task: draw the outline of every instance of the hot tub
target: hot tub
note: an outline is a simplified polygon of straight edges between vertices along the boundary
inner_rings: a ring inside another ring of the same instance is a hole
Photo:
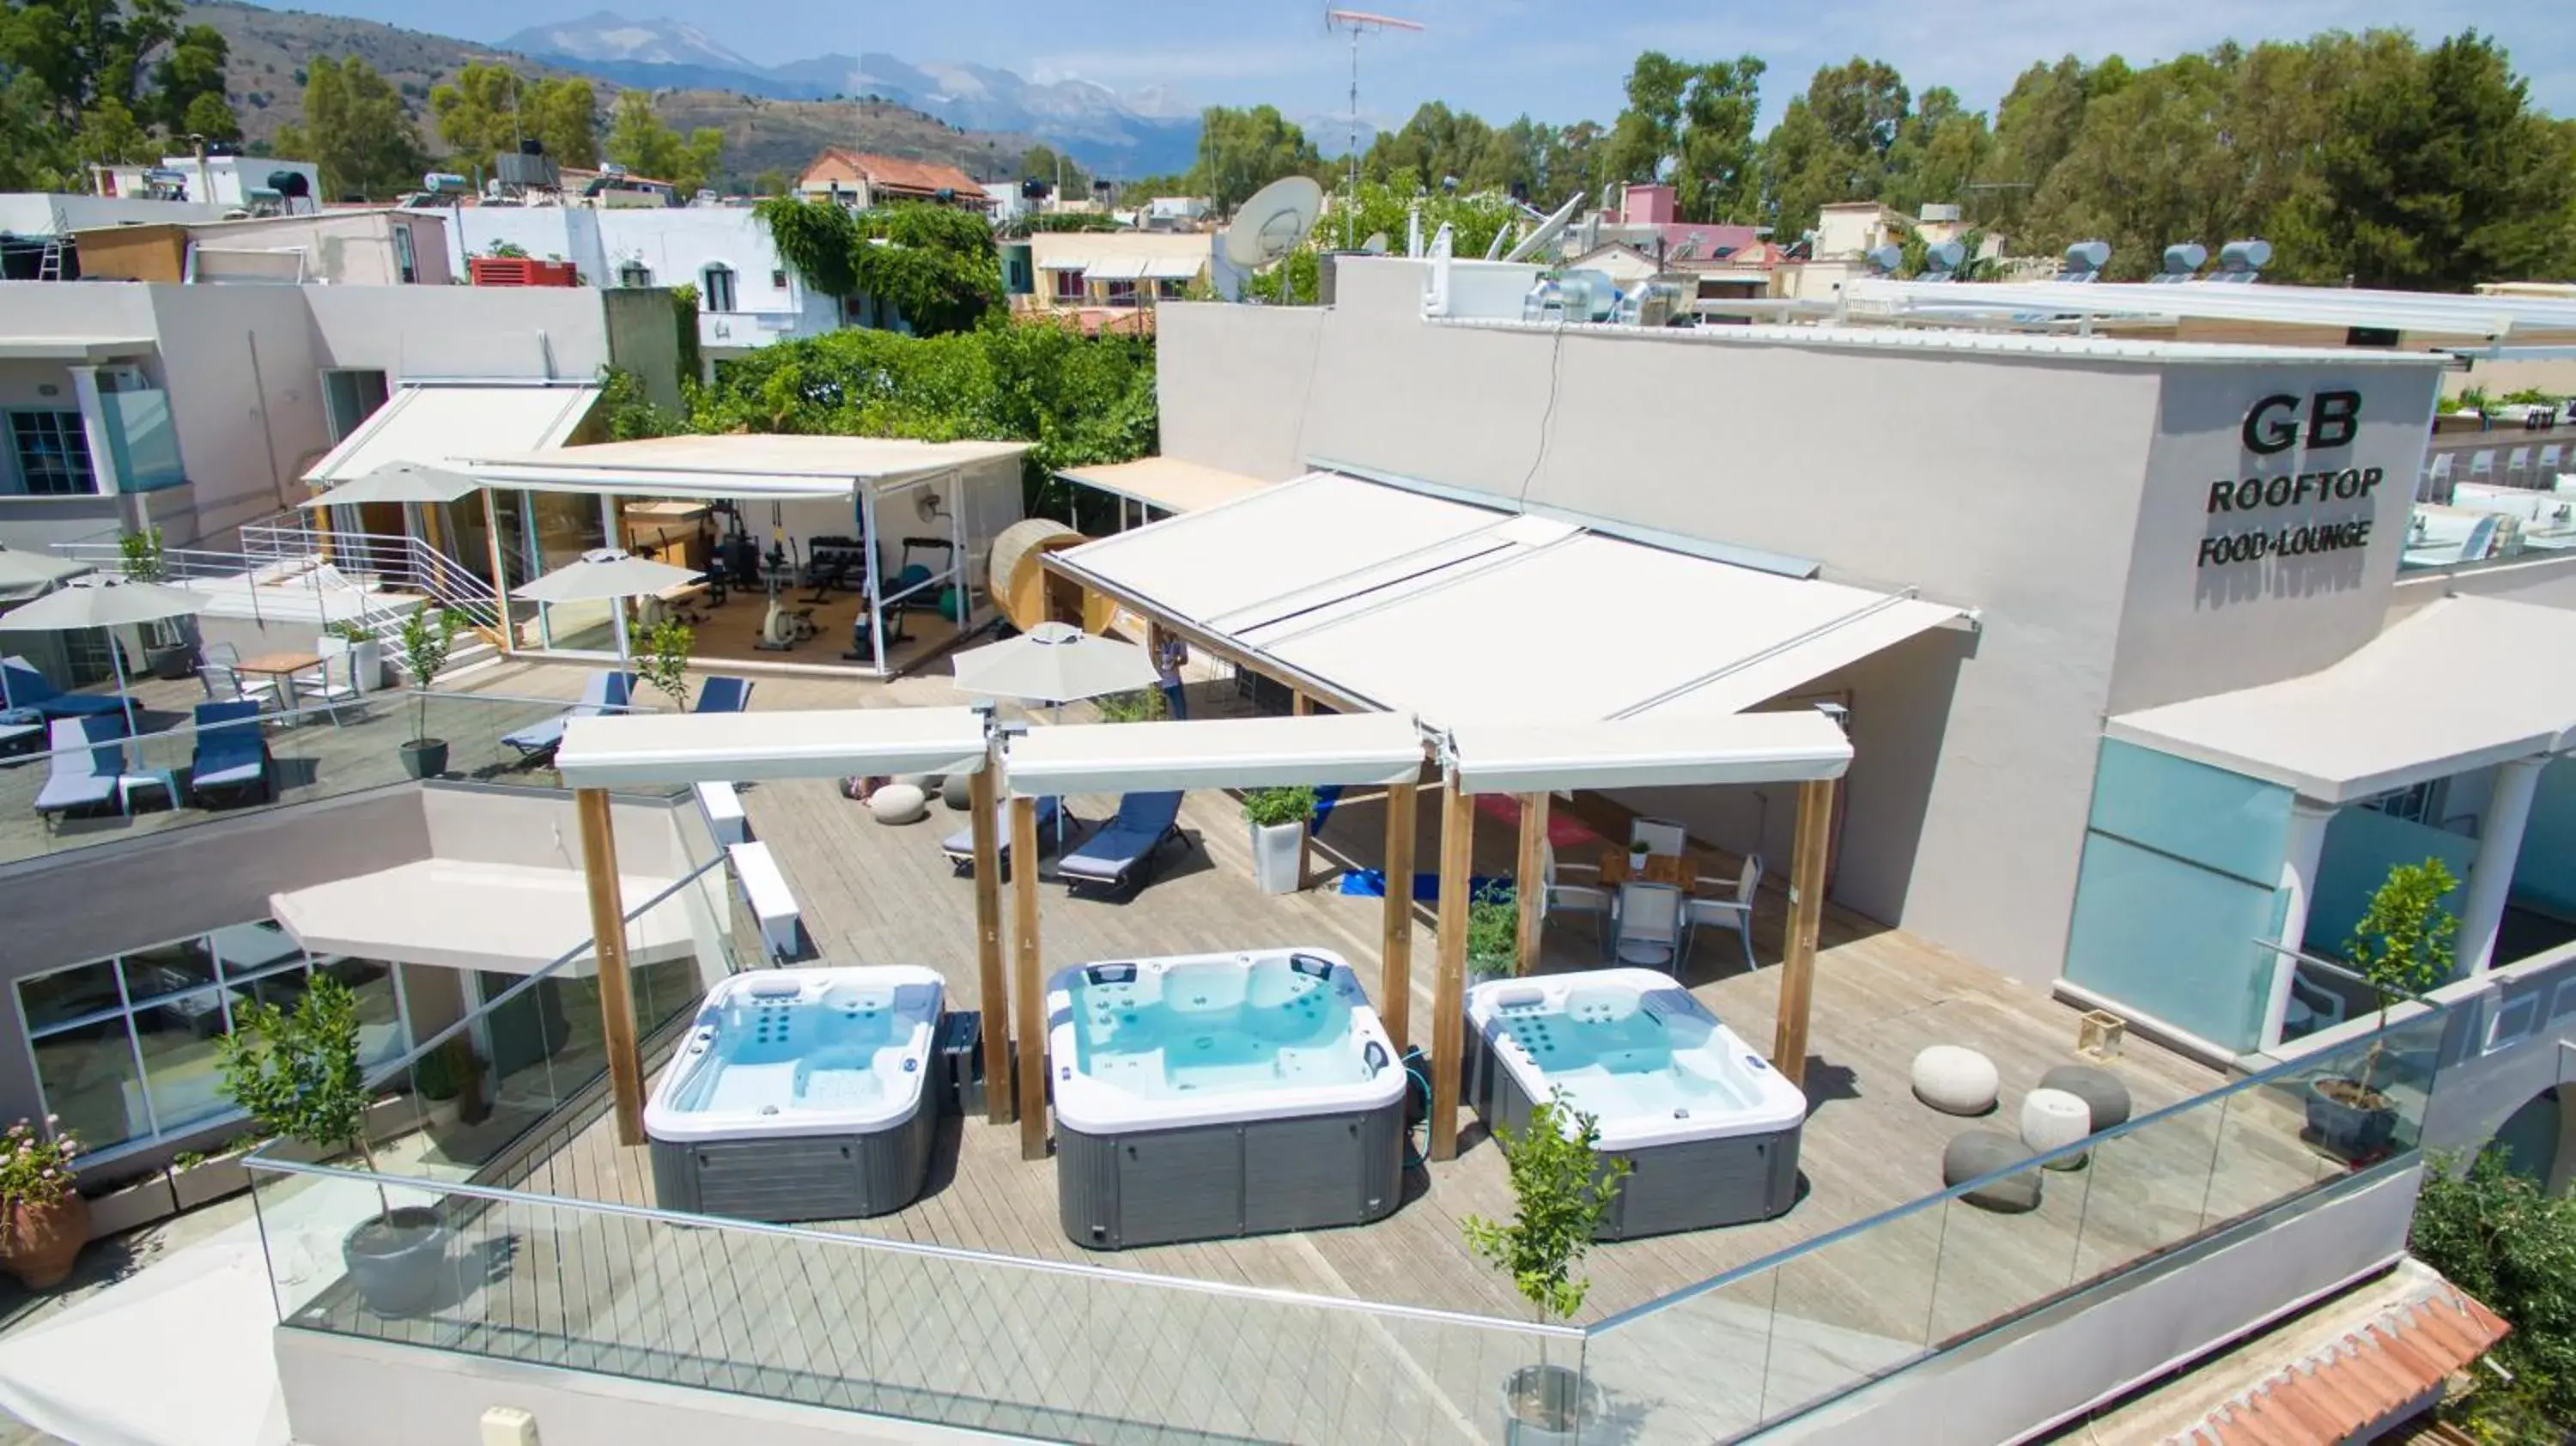
[[[888,1213],[914,1200],[923,1182],[938,1111],[925,1095],[931,1037],[942,1010],[943,978],[930,969],[908,966],[770,969],[732,976],[708,992],[697,1017],[648,1099],[645,1120],[659,1204],[665,1209],[773,1221],[844,1219]]]
[[[1055,975],[1048,994],[1061,1224],[1076,1244],[1106,1249],[1367,1222],[1388,1215],[1400,1200],[1405,1074],[1350,966],[1328,949],[1276,949],[1088,964]]]
[[[1468,1094],[1487,1125],[1523,1129],[1535,1103],[1560,1090],[1571,1107],[1597,1118],[1601,1153],[1629,1160],[1633,1169],[1597,1235],[1621,1239],[1765,1219],[1785,1212],[1793,1202],[1806,1098],[1669,976],[1649,969],[1620,968],[1481,983],[1467,991]]]

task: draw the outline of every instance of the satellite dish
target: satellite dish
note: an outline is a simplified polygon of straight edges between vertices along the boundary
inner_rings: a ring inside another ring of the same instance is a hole
[[[1387,253],[1391,245],[1391,238],[1387,232],[1381,230],[1372,233],[1361,245],[1360,250],[1364,253],[1374,255],[1382,255]]]
[[[1323,202],[1323,188],[1309,176],[1288,176],[1263,187],[1238,209],[1224,236],[1225,257],[1235,265],[1255,269],[1281,260],[1300,243],[1320,218]]]
[[[1579,191],[1510,250],[1503,259],[1509,262],[1521,262],[1527,260],[1564,230],[1584,201],[1584,195]]]

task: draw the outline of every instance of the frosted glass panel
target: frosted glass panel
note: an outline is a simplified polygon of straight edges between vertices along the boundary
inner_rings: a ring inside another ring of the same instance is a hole
[[[2108,739],[2101,748],[2090,827],[2267,887],[2277,881],[2285,850],[2292,793],[2282,787],[2209,766]]]
[[[2270,952],[2252,941],[2277,932],[2275,893],[2097,832],[2088,836],[2080,872],[2068,950],[2067,976],[2074,982],[2219,1044],[2241,1050],[2254,1047],[2268,990]]]

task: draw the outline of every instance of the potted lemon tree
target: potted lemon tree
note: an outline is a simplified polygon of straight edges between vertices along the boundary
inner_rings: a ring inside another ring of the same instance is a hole
[[[2344,950],[2346,959],[2372,990],[2378,1006],[2377,1029],[2384,1036],[2392,1005],[2440,986],[2451,978],[2458,920],[2440,903],[2459,883],[2440,858],[2427,858],[2420,864],[2396,864],[2375,894]],[[2304,1104],[2310,1131],[2326,1150],[2347,1160],[2363,1160],[2388,1147],[2398,1119],[2394,1103],[2378,1085],[2387,1045],[2384,1037],[2375,1039],[2360,1053],[2357,1071],[2311,1081]]]
[[[257,1001],[236,1005],[234,1032],[217,1039],[217,1062],[223,1094],[265,1130],[300,1142],[325,1156],[344,1150],[355,1153],[371,1175],[378,1173],[368,1133],[370,1099],[358,1061],[359,1026],[354,995],[339,980],[318,972],[292,1011]],[[449,1276],[448,1231],[436,1210],[418,1206],[393,1207],[380,1183],[376,1186],[379,1211],[351,1228],[342,1241],[343,1262],[363,1302],[380,1317],[421,1315],[433,1306]]]
[[[1313,814],[1317,796],[1310,786],[1258,788],[1244,794],[1243,811],[1250,828],[1255,882],[1263,893],[1290,894],[1301,888],[1302,846],[1308,821]]]
[[[396,643],[415,699],[415,725],[412,738],[399,746],[404,771],[415,780],[443,775],[448,765],[449,744],[427,735],[427,707],[431,689],[450,658],[460,626],[456,612],[442,608],[421,608],[404,616]]]
[[[1504,1155],[1515,1202],[1514,1217],[1503,1223],[1472,1215],[1461,1221],[1466,1243],[1477,1254],[1505,1273],[1542,1322],[1570,1320],[1581,1308],[1591,1282],[1573,1273],[1618,1193],[1631,1166],[1624,1160],[1603,1161],[1598,1151],[1598,1118],[1570,1107],[1559,1090],[1533,1108],[1523,1130],[1497,1126],[1493,1135]],[[1512,1371],[1503,1385],[1504,1438],[1508,1446],[1575,1446],[1586,1423],[1600,1417],[1599,1390],[1576,1369],[1547,1362],[1542,1340],[1540,1362]]]

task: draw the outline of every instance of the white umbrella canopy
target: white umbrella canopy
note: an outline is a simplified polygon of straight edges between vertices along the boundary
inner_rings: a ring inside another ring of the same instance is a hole
[[[617,602],[628,597],[657,593],[696,580],[698,572],[609,548],[589,550],[575,561],[546,574],[517,589],[515,596],[548,603],[595,601]],[[624,611],[622,607],[613,609],[620,661],[631,656]]]
[[[1154,686],[1160,679],[1146,650],[1129,642],[1090,635],[1066,623],[1045,622],[1018,637],[960,652],[951,659],[957,686],[964,692],[1043,702],[1050,705]]]
[[[464,474],[409,461],[396,461],[378,467],[360,477],[331,488],[299,505],[305,510],[366,503],[445,503],[478,491],[482,484]]]
[[[57,583],[89,571],[90,564],[41,553],[0,547],[0,602],[40,594]]]
[[[114,628],[138,625],[201,612],[210,605],[210,599],[192,591],[100,573],[69,579],[58,590],[0,616],[0,631],[32,632]],[[109,650],[119,693],[125,694],[126,685],[121,648],[111,643]],[[133,703],[127,696],[124,707],[129,733],[135,728]]]

